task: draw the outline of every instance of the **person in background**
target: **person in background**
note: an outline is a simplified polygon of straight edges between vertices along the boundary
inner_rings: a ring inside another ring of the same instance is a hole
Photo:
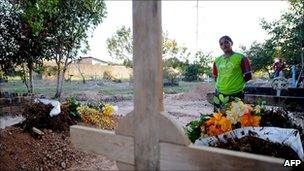
[[[249,59],[242,54],[232,50],[233,43],[232,39],[228,36],[224,36],[219,39],[219,43],[220,47],[224,53],[224,54],[216,58],[213,65],[213,75],[216,81],[215,88],[215,95],[223,94],[225,96],[233,97],[237,97],[243,100],[244,98],[244,93],[243,91],[245,86],[245,82],[246,82],[252,79],[251,70]]]
[[[285,66],[281,59],[275,59],[275,61],[273,65],[274,70],[275,72],[274,71],[274,76],[275,78],[281,76],[283,76],[283,70],[285,67]]]

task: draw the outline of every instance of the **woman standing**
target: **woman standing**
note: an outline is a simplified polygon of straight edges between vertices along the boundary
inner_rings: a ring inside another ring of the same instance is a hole
[[[233,40],[228,36],[224,36],[219,39],[219,43],[220,47],[224,53],[224,54],[216,58],[213,65],[213,75],[216,81],[216,95],[223,94],[224,96],[237,97],[242,99],[244,98],[244,94],[243,90],[245,85],[245,82],[249,81],[252,77],[250,64],[248,58],[243,55],[243,54],[232,51]]]

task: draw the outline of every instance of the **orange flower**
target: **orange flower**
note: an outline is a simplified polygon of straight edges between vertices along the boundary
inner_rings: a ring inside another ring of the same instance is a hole
[[[230,120],[225,117],[224,118],[223,116],[219,122],[220,127],[221,125],[221,130],[223,130],[225,132],[230,131],[232,128],[232,124]]]
[[[221,119],[222,115],[221,113],[216,113],[212,116],[214,117],[212,117],[206,122],[206,126],[211,126],[209,125],[217,124],[217,122]]]
[[[242,115],[240,119],[241,125],[242,127],[251,126],[259,126],[261,117],[259,116],[252,115],[248,113],[244,114],[243,117]]]
[[[232,128],[232,124],[230,120],[223,116],[222,115],[221,113],[215,113],[213,117],[208,120],[205,125],[206,130],[208,135],[215,136],[213,135],[218,135],[231,130]]]
[[[252,116],[252,122],[251,120],[252,126],[256,126],[256,127],[260,125],[260,121],[261,117],[259,116]]]

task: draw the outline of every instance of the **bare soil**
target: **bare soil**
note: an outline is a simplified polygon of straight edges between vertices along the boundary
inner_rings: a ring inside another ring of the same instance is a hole
[[[83,169],[94,170],[117,170],[115,162],[109,160],[104,157],[97,155],[91,154],[76,150],[72,145],[68,136],[64,133],[53,132],[52,130],[44,129],[45,134],[39,139],[34,138],[30,133],[22,131],[23,129],[16,127],[8,127],[8,128],[0,130],[0,164],[0,170],[67,170],[79,170]]]
[[[220,141],[216,143],[215,147],[223,148],[231,150],[247,152],[251,153],[264,155],[277,157],[280,158],[291,159],[296,160],[300,160],[300,159],[295,151],[291,148],[285,145],[283,145],[279,143],[274,143],[252,136],[246,136],[244,137],[239,139],[235,138],[228,138],[226,143]]]

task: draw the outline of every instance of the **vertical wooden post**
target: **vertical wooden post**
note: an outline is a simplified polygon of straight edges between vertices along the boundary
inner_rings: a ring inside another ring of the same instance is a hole
[[[134,81],[134,115],[135,151],[134,149],[135,157],[135,169],[140,170],[159,170],[159,137],[158,126],[159,122],[158,120],[160,111],[163,111],[163,99],[162,95],[163,91],[162,82],[162,67],[161,50],[162,46],[161,27],[161,1],[157,0],[141,1],[133,0],[133,43]]]

